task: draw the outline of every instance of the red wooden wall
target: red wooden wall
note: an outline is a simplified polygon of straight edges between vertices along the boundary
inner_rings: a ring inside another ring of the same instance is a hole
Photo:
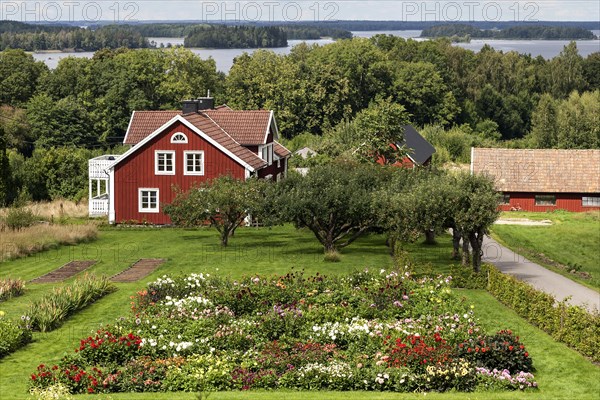
[[[229,174],[238,179],[245,179],[245,168],[181,123],[177,122],[148,143],[141,149],[115,168],[115,223],[121,223],[127,221],[146,222],[157,224],[170,224],[170,219],[162,211],[165,204],[171,203],[175,196],[171,186],[178,185],[182,190],[187,190],[196,182],[202,182],[225,174]],[[138,213],[138,188],[159,188],[159,213]],[[183,174],[184,151],[204,150],[204,176],[187,176]],[[155,175],[155,150],[175,150],[175,175]],[[183,132],[188,138],[188,144],[170,144],[171,135],[176,132]]]
[[[583,212],[587,211],[600,210],[600,207],[582,207],[582,196],[589,196],[586,194],[564,193],[556,193],[556,205],[552,206],[541,206],[535,205],[535,193],[511,192],[503,192],[510,195],[510,200],[509,204],[499,206],[499,209],[503,211],[510,211],[514,209],[525,211],[543,212],[557,210],[564,210],[576,212]],[[600,194],[588,194],[591,196],[600,196]],[[542,195],[546,193],[538,193]]]

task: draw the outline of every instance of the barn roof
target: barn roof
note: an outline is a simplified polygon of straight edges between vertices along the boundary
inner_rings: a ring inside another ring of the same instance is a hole
[[[489,174],[495,181],[497,190],[507,192],[571,193],[600,193],[600,150],[531,149],[477,148],[472,148],[471,159],[471,173]]]

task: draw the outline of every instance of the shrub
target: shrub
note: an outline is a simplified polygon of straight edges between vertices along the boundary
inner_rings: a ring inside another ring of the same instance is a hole
[[[86,274],[72,284],[56,288],[50,293],[32,303],[25,314],[29,318],[32,329],[44,332],[50,331],[60,326],[65,319],[75,312],[87,306],[103,296],[116,290],[116,288],[105,276],[99,277]]]
[[[140,337],[131,333],[122,336],[114,334],[106,329],[99,329],[94,337],[90,336],[80,341],[80,347],[76,350],[83,361],[90,365],[105,365],[111,363],[122,364],[134,358],[138,354],[142,341]]]
[[[528,284],[508,275],[502,274],[497,268],[490,268],[489,277],[488,291],[503,303],[513,309],[519,315],[549,334],[555,339],[564,343],[596,362],[600,361],[600,323],[600,315],[597,311],[590,313],[583,307],[567,305],[564,301],[557,304],[555,298],[549,294],[537,290]]]
[[[7,213],[5,219],[4,217],[4,222],[9,229],[13,231],[19,231],[24,228],[28,227],[34,224],[36,220],[36,217],[33,212],[27,209],[18,207],[20,208],[10,208]]]
[[[39,388],[35,387],[30,390],[30,395],[34,397],[37,400],[54,400],[58,399],[65,400],[71,400],[74,398],[70,395],[68,387],[60,383],[56,383],[45,388]]]
[[[4,318],[4,313],[0,311],[0,358],[1,358],[13,352],[31,341],[32,339],[31,331],[25,327],[10,320]]]
[[[23,294],[25,289],[25,284],[24,280],[7,278],[2,278],[0,281],[0,301],[7,300],[13,297],[19,296]]]
[[[527,351],[524,346],[519,340],[519,336],[514,336],[510,330],[502,330],[491,336],[481,336],[464,341],[458,345],[458,356],[466,359],[472,362],[476,366],[490,369],[507,370],[511,373],[516,373],[521,371],[528,372],[532,370],[532,361]]]

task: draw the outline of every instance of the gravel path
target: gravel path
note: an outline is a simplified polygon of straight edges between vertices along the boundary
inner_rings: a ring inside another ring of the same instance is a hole
[[[491,238],[486,236],[483,245],[483,260],[494,265],[504,273],[510,274],[514,276],[518,279],[529,283],[538,289],[548,293],[554,295],[557,300],[562,300],[571,295],[570,304],[586,306],[590,310],[595,309],[600,310],[600,293],[584,286],[528,260],[522,256],[503,246]]]

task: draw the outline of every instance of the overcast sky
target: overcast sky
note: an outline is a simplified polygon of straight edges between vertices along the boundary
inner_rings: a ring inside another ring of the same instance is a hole
[[[26,22],[41,21],[110,21],[173,20],[240,21],[313,21],[336,20],[388,20],[411,21],[534,21],[544,20],[563,21],[600,21],[600,1],[579,0],[563,1],[546,0],[530,1],[505,0],[485,1],[420,1],[374,0],[365,1],[343,0],[332,1],[302,0],[287,1],[275,0],[242,1],[154,0],[107,0],[85,1],[72,0],[56,1],[14,1],[0,0],[0,19],[8,19]]]

